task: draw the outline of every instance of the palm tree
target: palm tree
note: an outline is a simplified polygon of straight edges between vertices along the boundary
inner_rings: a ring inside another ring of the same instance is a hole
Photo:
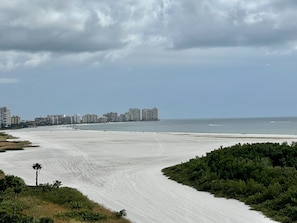
[[[32,168],[33,166],[33,168],[36,172],[36,186],[38,186],[38,172],[42,167],[42,165],[38,163],[34,163],[36,164],[33,164]]]

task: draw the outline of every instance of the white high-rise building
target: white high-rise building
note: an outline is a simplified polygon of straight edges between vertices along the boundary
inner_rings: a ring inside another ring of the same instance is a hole
[[[110,113],[104,114],[102,115],[105,116],[107,118],[107,122],[117,122],[119,118],[118,117],[118,113],[112,112],[108,112]]]
[[[142,120],[145,121],[157,121],[159,120],[158,115],[158,109],[156,108],[152,108],[154,109],[143,109],[142,112]]]
[[[19,125],[21,120],[20,121],[20,117],[18,116],[12,116],[11,119],[11,125]]]
[[[129,111],[130,117],[129,121],[140,121],[140,109],[136,108],[130,108]]]
[[[55,125],[59,124],[59,116],[57,115],[48,115],[46,118],[46,120],[47,124],[51,125]]]
[[[87,114],[82,117],[82,122],[85,123],[97,123],[98,121],[98,115],[96,114]]]
[[[10,110],[6,107],[0,107],[0,126],[6,127],[11,125],[11,115]]]
[[[77,124],[77,123],[81,123],[81,116],[78,114],[76,114],[72,116],[72,123]]]

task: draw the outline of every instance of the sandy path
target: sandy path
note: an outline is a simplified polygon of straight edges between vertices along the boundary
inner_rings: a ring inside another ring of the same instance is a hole
[[[0,168],[8,174],[13,174],[22,177],[29,184],[35,185],[35,174],[31,164],[37,162],[41,163],[43,167],[40,173],[40,183],[51,183],[56,180],[60,180],[64,186],[76,187],[90,198],[114,210],[127,209],[128,218],[134,222],[149,223],[193,222],[210,223],[218,222],[223,223],[266,223],[273,222],[257,212],[249,210],[249,208],[238,201],[215,198],[210,194],[196,191],[189,187],[181,185],[164,177],[161,172],[162,168],[178,163],[203,154],[220,146],[224,146],[247,142],[262,142],[271,141],[280,142],[297,140],[297,136],[279,136],[227,135],[188,134],[115,132],[82,131],[69,129],[60,127],[48,128],[27,129],[9,132],[14,136],[18,136],[22,140],[28,140],[41,146],[37,148],[30,148],[23,151],[16,151],[0,154]]]

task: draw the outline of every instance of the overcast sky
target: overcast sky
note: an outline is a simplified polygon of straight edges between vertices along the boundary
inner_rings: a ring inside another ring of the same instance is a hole
[[[32,119],[37,116],[52,114],[68,114],[66,115],[93,113],[100,115],[107,112],[125,113],[130,107],[145,108],[158,107],[160,119],[175,118],[215,118],[234,117],[297,116],[297,0],[147,0],[143,1],[135,0],[50,0],[0,0],[0,106],[9,107],[13,115],[18,115],[25,119]]]

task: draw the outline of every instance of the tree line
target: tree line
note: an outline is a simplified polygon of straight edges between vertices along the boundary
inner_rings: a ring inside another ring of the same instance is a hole
[[[295,142],[291,144],[285,143],[267,143],[239,144],[228,147],[223,147],[208,153],[204,156],[192,159],[185,163],[163,169],[163,173],[171,179],[175,180],[180,183],[188,185],[197,189],[197,190],[210,192],[216,196],[237,199],[245,203],[254,209],[262,212],[267,216],[282,223],[297,223],[297,144]]]

